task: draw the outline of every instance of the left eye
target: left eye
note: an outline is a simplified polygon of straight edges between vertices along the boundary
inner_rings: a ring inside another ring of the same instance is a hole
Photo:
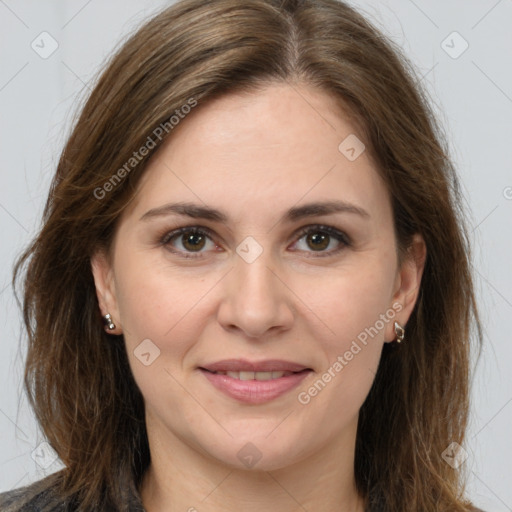
[[[343,233],[329,226],[313,226],[301,231],[299,235],[299,239],[297,243],[304,238],[308,247],[313,249],[313,252],[327,253],[329,255],[338,252],[344,247],[350,245],[348,237]],[[331,243],[334,239],[337,243],[336,248],[329,251],[324,251]]]
[[[160,243],[168,248],[174,253],[178,253],[182,255],[186,258],[200,257],[203,247],[204,249],[209,241],[212,249],[217,246],[213,241],[214,235],[209,229],[201,227],[183,227],[175,230],[166,234],[161,238]],[[296,245],[303,239],[311,251],[305,250],[305,252],[311,252],[322,253],[321,256],[333,254],[350,245],[350,241],[344,233],[336,229],[329,226],[310,226],[301,230],[297,236],[298,238],[294,245]],[[336,247],[329,251],[325,251],[331,244],[334,239],[337,243]]]

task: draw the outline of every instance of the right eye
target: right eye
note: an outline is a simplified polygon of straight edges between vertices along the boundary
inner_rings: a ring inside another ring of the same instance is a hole
[[[208,245],[208,241],[209,239],[213,247],[219,247],[212,241],[212,232],[207,228],[196,226],[190,227],[182,227],[166,233],[161,239],[160,243],[174,253],[177,253],[186,258],[199,258],[203,248]]]

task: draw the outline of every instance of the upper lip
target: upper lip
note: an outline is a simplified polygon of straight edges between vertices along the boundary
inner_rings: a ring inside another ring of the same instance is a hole
[[[267,360],[254,362],[243,359],[230,359],[226,360],[223,360],[201,366],[199,367],[212,372],[227,371],[237,372],[242,371],[264,372],[275,371],[285,371],[298,372],[310,368],[304,365],[297,363],[281,360]]]

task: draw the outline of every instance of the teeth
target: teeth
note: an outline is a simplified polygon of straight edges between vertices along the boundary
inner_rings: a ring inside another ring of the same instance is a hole
[[[278,378],[278,377],[274,377],[272,376],[272,372],[255,372],[255,379],[259,381],[263,381],[270,380],[273,378]],[[282,372],[276,372],[276,374],[280,373]],[[280,377],[281,375],[278,376]]]
[[[251,380],[266,381],[281,378],[281,377],[290,375],[294,372],[284,371],[274,371],[262,372],[243,371],[237,372],[229,371],[225,372],[219,371],[215,374],[226,375],[235,379],[244,381]]]

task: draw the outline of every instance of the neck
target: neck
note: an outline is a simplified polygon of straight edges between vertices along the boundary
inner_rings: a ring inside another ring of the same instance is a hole
[[[158,434],[158,428],[147,430],[151,454],[151,463],[143,478],[140,493],[146,512],[164,512],[178,510],[190,512],[233,512],[241,510],[245,512],[260,512],[265,509],[280,512],[295,512],[299,510],[314,510],[318,512],[365,512],[364,500],[356,491],[353,467],[354,461],[355,436],[357,420],[350,426],[341,438],[300,461],[280,469],[268,470],[242,469],[227,465],[191,446],[166,431],[164,437]]]

